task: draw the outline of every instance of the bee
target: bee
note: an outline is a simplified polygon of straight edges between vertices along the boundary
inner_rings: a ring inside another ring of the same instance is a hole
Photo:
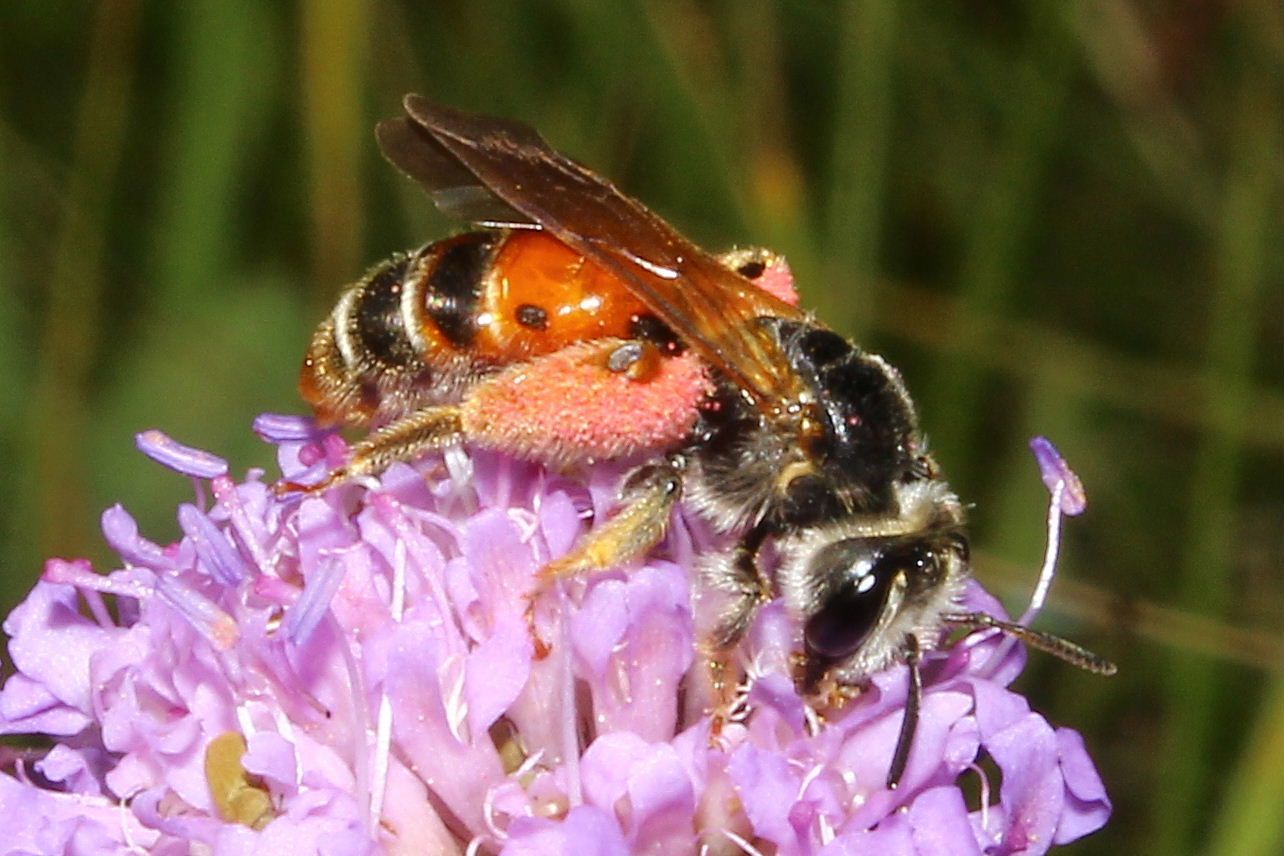
[[[1102,671],[1104,662],[1068,641],[957,607],[970,572],[964,509],[926,448],[913,402],[896,368],[839,335],[798,307],[785,261],[765,249],[711,255],[605,179],[555,150],[524,123],[454,111],[412,94],[404,100],[405,115],[378,124],[377,137],[384,156],[423,188],[442,211],[483,228],[392,258],[345,291],[310,343],[301,376],[301,390],[322,423],[376,428],[353,447],[349,461],[314,485],[284,484],[282,490],[317,491],[454,444],[470,444],[552,464],[643,458],[625,479],[618,511],[592,529],[570,553],[540,571],[541,583],[624,564],[658,544],[680,499],[735,541],[730,550],[705,559],[705,580],[730,597],[706,644],[714,653],[731,651],[747,632],[760,605],[779,594],[801,623],[803,640],[797,676],[799,692],[815,696],[824,685],[853,686],[896,662],[908,663],[911,693],[887,783],[894,788],[905,768],[921,694],[920,657],[951,627],[996,627],[1089,669]],[[765,569],[761,554],[770,542],[777,560]]]

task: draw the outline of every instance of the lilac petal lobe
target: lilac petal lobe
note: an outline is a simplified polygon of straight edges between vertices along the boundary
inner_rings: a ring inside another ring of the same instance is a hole
[[[282,735],[275,732],[260,732],[248,738],[246,751],[240,760],[246,771],[284,786],[292,786],[296,777],[299,760],[295,745]]]
[[[69,792],[104,796],[104,789],[100,774],[101,770],[110,760],[97,746],[74,749],[67,744],[55,744],[35,766],[40,773],[51,781],[61,783]]]
[[[918,856],[911,827],[905,814],[898,812],[890,815],[872,829],[854,829],[839,836],[820,849],[818,856],[870,856],[874,854],[881,856]]]
[[[592,742],[581,758],[581,778],[586,799],[604,808],[611,808],[627,793],[629,770],[650,751],[650,744],[631,732],[621,731],[602,735]]]
[[[909,821],[912,828],[912,836],[918,856],[980,856],[982,851],[971,826],[968,810],[961,791],[955,786],[930,788],[918,796],[909,808]]]
[[[786,852],[791,852],[798,844],[797,836],[789,816],[799,790],[800,775],[781,755],[747,744],[738,748],[731,757],[728,770],[746,814],[757,836],[767,839]]]
[[[42,683],[19,672],[10,676],[0,691],[0,734],[31,734],[36,733],[60,736],[68,736],[78,734],[93,721],[89,714],[64,703],[59,699]]]
[[[171,469],[183,474],[200,478],[210,478],[227,474],[228,466],[226,460],[209,452],[180,444],[159,430],[152,429],[137,434],[135,439],[137,448],[150,458]]]
[[[110,797],[93,798],[32,787],[7,774],[0,774],[0,807],[4,808],[3,842],[7,853],[27,855],[54,853],[75,856],[82,854],[122,854],[130,852],[150,851],[160,837],[156,830],[147,828],[129,812],[122,812],[116,800]]]
[[[79,614],[76,591],[69,586],[39,582],[24,601],[9,614],[2,627],[10,638],[9,653],[18,671],[43,685],[59,701],[83,713],[91,713],[90,662],[96,654],[112,645],[118,634],[100,627]]]
[[[1065,844],[1078,839],[1104,826],[1112,811],[1112,806],[1100,777],[1087,754],[1082,736],[1070,728],[1057,728],[1056,733],[1059,762],[1066,786],[1066,799],[1065,810],[1058,821],[1054,840],[1056,844]]]
[[[560,822],[541,818],[518,818],[510,825],[508,841],[500,852],[500,856],[564,856],[569,853],[578,856],[631,856],[631,852],[620,826],[607,812],[594,806],[576,806]]]
[[[469,654],[465,667],[465,697],[468,707],[469,733],[479,740],[502,714],[508,709],[525,687],[530,670],[534,646],[530,633],[521,621],[508,621],[500,624],[492,635],[480,644]]]
[[[1000,734],[1018,723],[1031,713],[1028,701],[1024,697],[990,681],[978,680],[969,683],[974,701],[974,716],[983,740],[987,740],[996,735]]]
[[[1043,718],[1033,712],[985,742],[986,748],[1002,772],[1001,799],[1006,813],[1003,834],[1003,853],[1036,854],[1045,852],[1053,840],[1057,824],[1063,812],[1065,796],[1064,784],[1057,761],[1057,748],[1054,733]]]
[[[649,848],[654,852],[675,852],[691,839],[691,821],[696,805],[695,793],[692,782],[683,768],[676,751],[666,743],[660,743],[633,769],[629,784],[629,800],[632,813],[630,818],[631,836],[635,844]]]
[[[771,673],[755,680],[749,691],[748,702],[751,707],[760,710],[767,709],[775,712],[794,734],[802,734],[806,725],[806,703],[796,690],[792,681],[788,676],[778,673]]]

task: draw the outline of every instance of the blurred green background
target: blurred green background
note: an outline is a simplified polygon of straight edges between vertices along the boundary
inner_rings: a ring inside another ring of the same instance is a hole
[[[1281,18],[1278,4],[1262,2],[939,2],[878,0],[790,2],[635,2],[463,0],[436,3],[10,0],[0,8],[0,607],[15,604],[49,555],[89,556],[104,570],[114,561],[96,533],[100,510],[122,501],[157,541],[178,536],[173,510],[191,486],[134,452],[132,435],[150,427],[227,456],[237,471],[271,462],[248,426],[259,411],[301,411],[294,380],[307,336],[340,287],[378,259],[454,229],[378,157],[370,130],[407,92],[535,123],[551,141],[620,182],[711,249],[742,243],[771,245],[791,258],[807,306],[903,368],[940,459],[961,495],[973,503],[979,576],[1017,609],[1033,584],[1043,539],[1044,493],[1025,443],[1038,432],[1055,440],[1088,485],[1090,513],[1069,524],[1063,571],[1041,623],[1119,661],[1119,677],[1096,679],[1048,657],[1034,657],[1022,685],[1053,719],[1084,731],[1117,805],[1112,825],[1064,853],[1277,854],[1284,845],[1284,681],[1281,677],[1284,308],[1281,303]]]

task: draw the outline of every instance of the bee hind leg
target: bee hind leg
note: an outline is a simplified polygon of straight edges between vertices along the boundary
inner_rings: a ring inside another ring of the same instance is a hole
[[[376,475],[395,462],[409,461],[428,451],[439,449],[463,441],[464,435],[459,408],[454,406],[435,406],[425,408],[391,422],[374,431],[353,446],[347,463],[331,471],[319,482],[305,485],[293,482],[281,482],[273,487],[278,494],[294,492],[316,493],[357,478]]]

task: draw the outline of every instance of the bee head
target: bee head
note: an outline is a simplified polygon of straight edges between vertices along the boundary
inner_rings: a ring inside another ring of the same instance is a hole
[[[941,482],[924,482],[895,517],[845,521],[804,533],[785,545],[780,581],[787,602],[802,622],[805,662],[801,681],[803,692],[813,693],[824,676],[831,675],[841,684],[852,684],[900,659],[911,635],[930,640],[942,627],[941,615],[954,609],[968,575],[968,545],[957,504]]]

